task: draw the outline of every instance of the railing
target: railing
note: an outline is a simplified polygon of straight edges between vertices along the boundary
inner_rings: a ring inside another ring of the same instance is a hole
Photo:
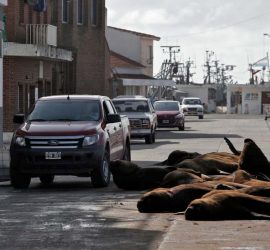
[[[57,46],[57,27],[52,25],[44,24],[27,24],[26,27],[26,43],[29,44],[42,45],[46,45]]]

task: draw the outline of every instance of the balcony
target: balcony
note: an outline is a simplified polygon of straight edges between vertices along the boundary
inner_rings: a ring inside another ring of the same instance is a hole
[[[42,59],[48,60],[65,61],[72,61],[73,59],[72,55],[72,51],[64,49],[57,48],[57,27],[52,25],[46,24],[28,24],[25,26],[26,34],[26,42],[25,44],[10,42],[5,42],[3,46],[3,50],[4,56],[30,57],[34,58],[36,57]]]
[[[40,45],[44,45],[57,46],[57,27],[52,25],[46,24],[27,24],[26,27],[26,44]]]
[[[9,42],[4,42],[3,47],[3,52],[4,56],[26,57],[38,58],[47,60],[64,61],[72,61],[73,59],[72,55],[72,51],[64,49],[57,48],[49,45],[26,44],[15,43]]]

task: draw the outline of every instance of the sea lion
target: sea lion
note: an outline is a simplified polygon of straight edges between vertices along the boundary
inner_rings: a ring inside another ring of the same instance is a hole
[[[184,211],[192,200],[199,198],[206,193],[211,191],[215,187],[212,185],[201,183],[195,183],[191,184],[179,185],[172,188],[158,188],[148,192],[144,194],[138,202],[137,205],[139,212],[147,213],[162,212],[175,212]]]
[[[186,220],[237,220],[260,219],[270,219],[270,198],[262,197],[251,195],[234,190],[223,190],[219,191],[215,191],[212,193],[207,194],[203,197],[199,199],[194,200],[190,203],[185,212],[185,216]]]
[[[239,169],[241,169],[247,171],[247,172],[256,175],[263,173],[262,174],[267,176],[270,177],[270,165],[268,160],[262,151],[256,144],[253,140],[252,140],[248,138],[244,140],[244,147],[240,155],[239,162]]]
[[[154,165],[158,165],[163,166],[163,165],[172,166],[179,163],[183,161],[183,160],[197,158],[195,157],[202,155],[196,152],[190,152],[178,150],[175,150],[171,152],[166,160],[162,162],[161,162]]]
[[[256,176],[253,176],[247,172],[243,170],[239,169],[233,173],[234,177],[233,182],[247,185],[252,186],[270,186],[270,182],[256,179],[255,180]]]
[[[239,156],[241,153],[241,151],[236,149],[230,140],[226,137],[224,137],[225,142],[226,142],[229,147],[229,148],[232,152],[233,154]]]
[[[140,167],[135,163],[123,160],[118,160],[114,161],[111,161],[109,166],[112,174],[114,183],[121,189],[132,190],[144,190],[159,187],[165,175],[171,171],[170,169],[162,168],[159,167],[143,168]]]
[[[168,188],[173,187],[178,185],[183,184],[195,183],[204,182],[204,179],[202,178],[200,173],[190,169],[177,169],[173,171],[172,171],[165,175],[160,186],[163,187]]]
[[[176,165],[176,167],[181,168],[189,168],[202,173],[202,174],[209,175],[213,175],[226,174],[231,173],[238,169],[238,165],[239,157],[230,153],[224,152],[210,152],[212,153],[207,153],[197,157],[193,159],[187,159]]]

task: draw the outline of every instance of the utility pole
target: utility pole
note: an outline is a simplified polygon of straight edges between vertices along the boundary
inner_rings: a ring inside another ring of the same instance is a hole
[[[172,55],[174,55],[174,62],[176,59],[176,54],[180,53],[180,46],[161,46],[162,49],[163,47],[163,52],[165,53],[169,53],[169,62],[172,62]]]
[[[193,75],[190,70],[193,63],[193,61],[191,61],[190,57],[189,59],[186,63],[186,67],[185,65],[186,69],[186,77],[185,84],[190,84],[190,79],[192,76]]]
[[[206,54],[206,62],[204,66],[206,69],[207,74],[204,80],[204,83],[211,84],[211,68],[212,66],[210,64],[211,59],[214,54],[214,52],[212,51],[208,51],[207,49]]]

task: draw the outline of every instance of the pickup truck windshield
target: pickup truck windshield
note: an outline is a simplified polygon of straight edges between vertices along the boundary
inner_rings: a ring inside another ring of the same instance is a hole
[[[47,101],[38,101],[29,116],[27,121],[98,121],[100,118],[100,106],[98,101],[90,101],[82,100],[84,101],[70,100],[51,100]]]
[[[201,105],[201,103],[200,99],[185,99],[184,101],[183,99],[183,104],[192,105]]]
[[[148,102],[143,100],[114,100],[113,102],[116,109],[118,113],[129,112],[150,112],[148,104]]]
[[[158,111],[179,111],[179,106],[177,102],[155,102],[154,105],[154,109]]]

